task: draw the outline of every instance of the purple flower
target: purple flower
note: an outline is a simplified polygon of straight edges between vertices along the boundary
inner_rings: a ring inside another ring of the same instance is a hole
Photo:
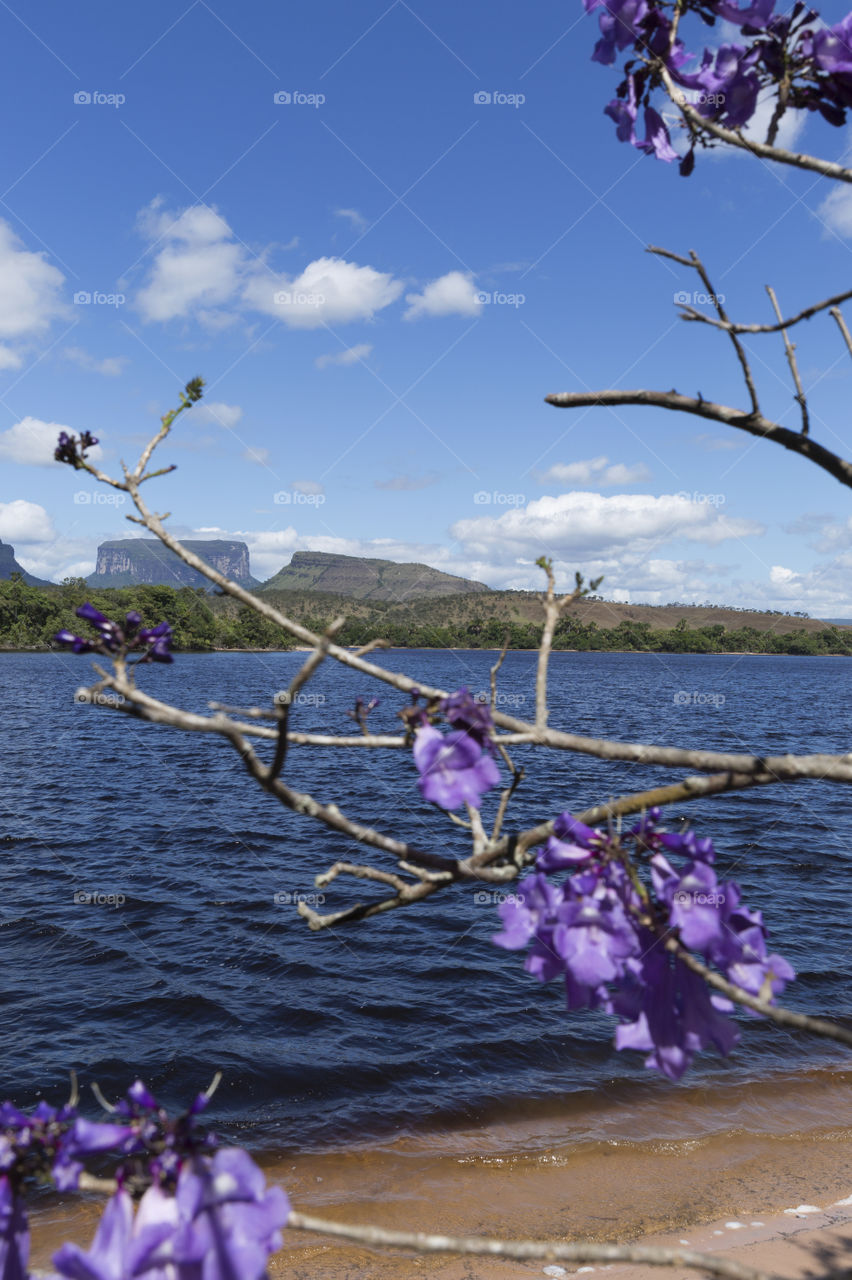
[[[123,626],[109,619],[95,607],[88,602],[76,609],[77,616],[89,622],[99,634],[96,640],[81,638],[65,629],[55,634],[54,639],[58,644],[69,647],[76,653],[100,652],[105,653],[118,653],[143,645],[147,646],[147,652],[139,658],[138,662],[173,662],[170,647],[173,637],[172,627],[165,621],[153,628],[139,630],[142,619],[136,610],[128,612]]]
[[[421,793],[425,799],[447,810],[455,809],[465,802],[476,808],[480,807],[483,793],[500,782],[499,770],[490,755],[483,753],[477,743],[465,732],[455,731],[443,736],[436,728],[427,725],[416,730],[413,751],[415,764],[421,775],[419,783]]]
[[[752,4],[743,9],[731,0],[710,0],[710,7],[722,18],[741,28],[747,26],[753,28],[762,28],[768,25],[774,8],[775,0],[757,0]]]
[[[472,696],[464,685],[458,691],[442,701],[440,707],[448,723],[458,730],[462,730],[483,748],[494,754],[496,747],[491,736],[494,728],[490,708],[488,704]]]
[[[140,630],[138,634],[138,640],[143,643],[151,645],[148,651],[140,661],[149,661],[169,663],[173,662],[173,656],[169,650],[173,639],[173,632],[171,626],[164,621],[154,628]]]
[[[29,1232],[26,1208],[23,1200],[14,1193],[9,1177],[4,1175],[0,1179],[0,1280],[26,1280],[29,1256]]]
[[[813,35],[813,58],[819,69],[833,75],[839,73],[846,74],[852,72],[852,12],[834,26],[816,31]]]
[[[639,23],[646,17],[648,10],[647,0],[606,0],[605,11],[599,16],[599,23],[602,35],[593,52],[591,59],[605,65],[611,65],[615,60],[616,52],[622,51],[639,38]]]
[[[121,1148],[133,1134],[133,1130],[130,1126],[93,1122],[77,1116],[72,1127],[60,1140],[52,1172],[55,1184],[59,1190],[70,1190],[76,1188],[83,1166],[79,1158],[87,1155]]]
[[[700,67],[697,71],[686,73],[678,69],[673,71],[673,78],[684,87],[699,91],[700,98],[693,108],[700,114],[733,128],[744,126],[755,112],[760,84],[754,65],[760,54],[759,48],[747,49],[739,45],[725,44],[717,50],[714,63],[712,50],[705,49]]]
[[[64,1244],[52,1258],[59,1274],[69,1280],[129,1280],[140,1275],[154,1280],[259,1280],[265,1273],[269,1254],[282,1246],[280,1231],[290,1213],[289,1199],[279,1187],[267,1190],[263,1174],[244,1150],[223,1148],[212,1158],[196,1157],[181,1169],[175,1196],[167,1194],[157,1185],[150,1187],[141,1199],[135,1219],[129,1194],[122,1189],[108,1202],[88,1253],[73,1244]]]

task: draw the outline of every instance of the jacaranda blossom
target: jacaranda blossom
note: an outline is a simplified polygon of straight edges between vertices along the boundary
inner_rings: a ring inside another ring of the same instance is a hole
[[[467,732],[453,731],[444,736],[435,726],[425,725],[416,730],[413,749],[414,762],[420,773],[419,785],[421,793],[425,799],[447,810],[452,810],[465,803],[479,809],[485,791],[500,783],[499,771],[494,761]]]

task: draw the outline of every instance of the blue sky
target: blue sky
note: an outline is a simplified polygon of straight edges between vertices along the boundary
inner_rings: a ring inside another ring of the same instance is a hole
[[[108,492],[49,460],[59,429],[94,432],[105,470],[134,459],[187,379],[202,374],[209,390],[161,451],[179,470],[149,486],[148,499],[183,536],[240,537],[249,544],[255,576],[266,579],[302,548],[420,561],[500,587],[538,587],[535,558],[550,554],[566,584],[577,570],[604,577],[603,594],[636,602],[707,601],[852,617],[849,491],[791,454],[713,424],[648,408],[558,410],[543,403],[548,392],[616,387],[675,388],[742,408],[747,402],[737,364],[722,334],[679,320],[674,295],[702,287],[689,271],[645,253],[648,243],[700,254],[734,319],[772,321],[765,285],[773,284],[786,315],[849,285],[852,192],[809,174],[719,153],[701,155],[691,179],[619,142],[603,110],[621,76],[590,61],[598,24],[575,0],[524,6],[491,0],[237,5],[231,0],[68,5],[48,0],[37,7],[3,3],[0,18],[8,69],[0,86],[5,127],[0,199],[0,532],[29,571],[55,580],[92,571],[99,541],[138,534]],[[826,315],[793,330],[816,438],[846,453],[850,357]],[[799,425],[780,337],[749,342],[764,413],[787,426]],[[848,164],[852,133],[813,121],[791,120],[784,141]],[[687,29],[686,46],[700,53],[704,31]],[[840,5],[821,11],[829,23],[844,15]]]

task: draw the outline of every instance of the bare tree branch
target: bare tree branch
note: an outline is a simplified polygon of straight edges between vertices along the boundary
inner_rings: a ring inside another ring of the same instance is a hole
[[[607,389],[602,391],[557,393],[545,397],[546,402],[557,407],[572,408],[593,405],[618,405],[627,404],[651,406],[688,413],[740,429],[760,438],[767,439],[806,458],[848,487],[852,487],[852,463],[840,457],[804,434],[782,427],[761,415],[682,395],[675,391]]]
[[[607,1245],[545,1241],[503,1241],[489,1237],[452,1236],[405,1232],[374,1227],[345,1224],[291,1211],[286,1228],[323,1234],[371,1245],[413,1249],[423,1252],[445,1252],[513,1259],[519,1261],[537,1260],[576,1263],[626,1262],[654,1266],[677,1266],[699,1271],[721,1280],[774,1280],[768,1274],[728,1259],[687,1249],[673,1249],[661,1247]]]
[[[809,434],[809,418],[806,398],[801,381],[795,356],[795,346],[790,342],[785,326],[781,330],[783,335],[788,363],[790,368],[796,390],[795,398],[800,407],[802,418],[802,434],[806,436]],[[780,310],[774,290],[770,285],[765,287],[772,303],[776,316],[780,322],[782,318]]]

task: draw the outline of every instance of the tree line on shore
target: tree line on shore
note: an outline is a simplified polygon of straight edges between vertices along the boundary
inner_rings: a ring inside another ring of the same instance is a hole
[[[83,579],[67,579],[60,585],[43,588],[28,586],[18,574],[0,584],[0,648],[45,650],[53,647],[53,635],[62,629],[77,630],[76,607],[86,599],[111,618],[136,609],[149,626],[168,619],[174,630],[174,649],[186,651],[245,650],[279,650],[294,647],[291,641],[269,622],[239,603],[198,589],[151,585],[99,590],[88,587]],[[555,650],[681,653],[720,653],[741,652],[802,655],[852,655],[852,631],[828,625],[820,630],[783,632],[780,614],[775,629],[759,630],[749,625],[731,629],[719,623],[693,627],[683,618],[671,629],[654,629],[645,621],[624,621],[611,628],[600,627],[593,621],[584,623],[568,615],[561,620],[554,637]],[[407,621],[385,616],[387,610],[357,602],[356,616],[350,617],[336,635],[338,644],[360,646],[379,635],[395,648],[431,648],[498,649],[507,641],[511,649],[537,648],[543,627],[531,621],[509,621],[478,613],[431,626],[420,615]],[[329,604],[302,594],[291,613],[312,630],[322,632],[340,610],[339,600]]]

